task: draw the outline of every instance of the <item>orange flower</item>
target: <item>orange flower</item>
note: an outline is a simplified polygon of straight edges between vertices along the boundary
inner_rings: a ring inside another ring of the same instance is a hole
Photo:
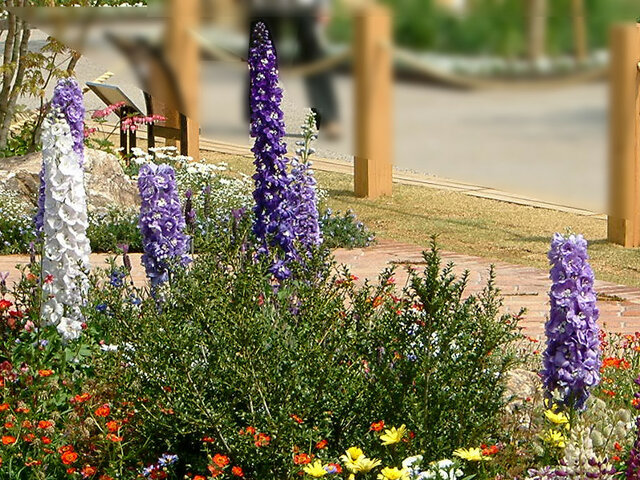
[[[24,420],[22,423],[22,428],[26,429],[30,429],[33,428],[33,424],[28,420]]]
[[[293,414],[289,416],[293,419],[293,420],[299,424],[301,424],[303,423],[303,419],[297,415]]]
[[[640,398],[634,398],[632,401],[632,405],[637,408],[640,407]]]
[[[223,468],[228,465],[230,461],[229,457],[220,454],[216,454],[213,458],[213,461],[218,467]]]
[[[42,443],[46,445],[51,444],[52,441],[51,440],[49,437],[43,436],[41,439]]]
[[[617,394],[614,391],[605,389],[602,389],[602,392],[607,395],[611,397],[613,397]]]
[[[35,439],[35,435],[30,433],[23,436],[23,440],[27,443],[31,443]]]
[[[2,444],[5,445],[10,445],[15,443],[16,441],[16,437],[10,435],[6,435],[2,437]]]
[[[233,475],[239,477],[244,477],[244,473],[241,467],[237,466],[233,466],[231,470],[232,474]]]
[[[495,454],[499,452],[499,447],[495,445],[491,445],[493,446],[483,448],[482,451],[482,455],[486,456],[490,456]]]
[[[78,455],[75,451],[71,450],[72,451],[66,451],[61,455],[61,459],[62,463],[66,465],[70,465],[77,461],[78,457]]]
[[[311,456],[305,453],[301,453],[294,456],[293,462],[297,465],[302,465],[309,464],[312,460]]]
[[[207,468],[209,471],[212,477],[214,477],[214,478],[224,473],[223,472],[223,471],[217,467],[213,465],[208,465]]]
[[[206,478],[202,475],[195,475],[192,480],[206,480]]]
[[[46,420],[40,420],[38,423],[38,428],[42,429],[46,429],[52,427],[53,425],[54,424],[50,421]]]
[[[91,395],[87,393],[82,393],[84,394],[75,395],[71,401],[74,403],[82,403],[88,401],[91,397]]]
[[[315,447],[320,450],[326,448],[328,445],[328,440],[324,439],[316,443]]]
[[[113,433],[108,433],[106,438],[113,442],[120,442],[124,439],[123,438],[122,436],[118,436]]]
[[[8,403],[2,403],[4,404],[0,404],[0,412],[2,412],[8,410],[10,407]]]
[[[43,461],[39,460],[33,460],[30,456],[29,459],[25,462],[25,466],[29,467],[41,465]]]
[[[248,426],[245,431],[246,431],[246,434],[251,435],[255,435],[256,431],[254,427],[252,426]]]
[[[47,369],[42,369],[38,371],[39,376],[42,377],[48,377],[52,375],[54,373],[53,370]]]
[[[4,426],[6,429],[10,429],[14,427],[14,423],[10,422],[6,422],[4,425]]]
[[[255,442],[254,443],[256,447],[264,447],[269,445],[271,438],[267,435],[263,433],[258,433],[254,438]]]
[[[377,422],[373,422],[370,427],[370,431],[373,431],[378,432],[382,431],[385,425],[385,421],[381,420]]]
[[[82,468],[81,473],[84,478],[87,478],[92,476],[96,474],[97,472],[97,468],[89,465],[86,465],[86,466]]]
[[[30,411],[31,410],[27,407],[18,407],[14,410],[18,413],[29,413]]]
[[[617,442],[615,442],[614,445],[615,450],[620,451],[622,451],[623,447]]]
[[[75,473],[76,473],[77,469],[75,467],[71,467],[66,470],[67,475],[68,474],[71,475]]]
[[[113,478],[105,474],[104,474],[99,477],[99,480],[114,480]]]
[[[102,405],[95,410],[95,415],[99,417],[108,417],[111,411],[109,405],[105,404]]]
[[[109,431],[114,433],[118,431],[120,427],[120,425],[115,421],[113,420],[106,423],[106,426]]]
[[[65,445],[60,447],[59,446],[58,452],[61,454],[74,451],[74,447],[71,445]]]

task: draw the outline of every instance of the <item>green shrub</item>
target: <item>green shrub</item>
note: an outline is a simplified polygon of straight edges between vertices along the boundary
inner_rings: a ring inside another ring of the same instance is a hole
[[[348,272],[337,272],[325,248],[294,273],[294,279],[276,288],[267,270],[268,262],[258,262],[246,241],[250,225],[247,221],[236,226],[236,234],[222,238],[217,250],[198,256],[187,274],[178,274],[167,287],[151,296],[127,286],[106,288],[93,301],[103,306],[94,319],[106,342],[122,346],[113,358],[116,365],[127,365],[115,380],[125,399],[134,401],[142,417],[139,434],[153,451],[164,448],[181,455],[183,474],[189,463],[191,472],[204,471],[208,455],[224,453],[251,478],[297,479],[300,468],[292,462],[292,452],[305,452],[336,460],[346,447],[356,445],[375,451],[380,441],[368,432],[368,424],[382,419],[389,425],[406,424],[411,433],[398,449],[425,452],[426,458],[435,460],[459,447],[474,445],[498,433],[496,419],[502,405],[504,373],[515,362],[508,345],[518,336],[515,319],[497,314],[500,302],[491,281],[480,296],[463,297],[467,277],[456,280],[447,266],[441,272],[437,249],[425,255],[426,268],[423,274],[413,273],[407,290],[396,298],[391,270],[382,275],[379,282],[356,289]],[[259,432],[269,437],[268,445],[256,446]],[[326,439],[329,447],[318,453],[313,446]],[[256,432],[247,436],[248,426]]]

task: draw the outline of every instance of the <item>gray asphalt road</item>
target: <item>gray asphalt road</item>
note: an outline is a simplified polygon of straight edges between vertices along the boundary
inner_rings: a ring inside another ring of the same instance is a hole
[[[501,189],[571,206],[604,211],[606,200],[607,84],[597,83],[528,91],[517,90],[505,91],[462,92],[416,83],[396,83],[394,91],[395,101],[394,134],[396,167]],[[250,142],[242,112],[246,70],[236,65],[204,63],[202,75],[202,135],[217,140],[246,144]],[[125,62],[112,51],[105,49],[79,62],[77,73],[81,82],[93,79],[109,69],[116,74],[110,81],[120,86],[140,105],[144,104],[136,81]],[[343,138],[339,141],[318,140],[318,151],[321,156],[350,159],[352,154],[353,122],[353,86],[350,76],[336,76],[335,83],[342,111]],[[295,133],[302,121],[307,103],[304,87],[301,78],[284,76],[281,80],[285,91],[284,109],[289,133]],[[93,109],[103,107],[98,99],[89,93],[86,107]]]

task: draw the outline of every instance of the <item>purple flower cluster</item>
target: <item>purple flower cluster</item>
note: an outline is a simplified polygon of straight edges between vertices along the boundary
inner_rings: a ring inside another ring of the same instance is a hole
[[[82,91],[76,80],[72,78],[66,78],[58,81],[53,94],[53,98],[51,103],[52,107],[58,107],[64,115],[69,125],[73,141],[73,148],[80,158],[80,165],[82,166],[84,162],[84,124],[85,110]]]
[[[261,245],[259,250],[260,254],[267,254],[270,247],[275,247],[274,255],[278,258],[270,270],[279,280],[291,276],[286,264],[297,257],[294,241],[293,220],[289,187],[291,179],[287,171],[286,146],[282,139],[285,133],[283,114],[280,105],[282,98],[282,91],[278,85],[278,76],[276,55],[268,29],[263,23],[258,23],[252,33],[252,43],[248,60],[250,73],[250,96],[251,118],[250,134],[255,140],[252,150],[255,157],[256,172],[253,177],[255,184],[253,195],[255,201],[253,231]]]
[[[192,260],[188,254],[190,243],[190,237],[184,233],[186,224],[182,211],[176,186],[175,171],[168,165],[144,164],[139,171],[138,186],[141,198],[141,208],[139,224],[143,240],[144,253],[141,259],[153,288],[167,281],[172,267],[176,265],[186,265]]]
[[[296,159],[291,162],[292,167],[291,174],[292,179],[290,188],[291,194],[291,202],[293,206],[293,229],[297,241],[308,251],[312,247],[321,244],[323,240],[319,220],[316,192],[316,182],[309,157],[314,151],[310,146],[312,141],[316,138],[314,127],[315,123],[315,116],[312,111],[307,117],[305,123],[302,127],[303,141],[297,143],[301,147],[296,153],[300,156],[300,160]]]
[[[626,480],[636,480],[640,479],[640,416],[638,416],[636,421],[637,431],[637,436],[633,447],[630,452],[626,474]],[[638,410],[640,410],[640,402],[634,402],[634,407]],[[634,380],[636,384],[640,386],[640,375]],[[633,397],[640,400],[640,392],[636,392]]]
[[[60,109],[68,122],[73,140],[73,149],[79,156],[81,167],[84,162],[84,123],[85,109],[83,101],[83,94],[76,80],[72,78],[65,78],[58,81],[53,93],[53,97],[51,103],[51,107],[56,107]],[[39,235],[43,229],[45,190],[45,180],[44,163],[40,172],[40,183],[37,202],[37,211],[34,220],[36,231]]]
[[[578,409],[584,409],[585,403],[590,394],[588,390],[600,382],[601,355],[597,320],[599,315],[594,288],[594,273],[588,262],[587,241],[580,235],[571,235],[567,238],[560,234],[554,234],[548,257],[552,266],[550,273],[552,284],[550,295],[551,310],[549,318],[545,326],[547,341],[547,347],[543,357],[543,367],[542,376],[545,387],[549,393],[555,390],[559,390],[566,405]]]

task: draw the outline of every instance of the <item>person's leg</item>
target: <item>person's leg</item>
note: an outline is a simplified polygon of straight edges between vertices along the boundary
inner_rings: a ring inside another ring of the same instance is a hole
[[[317,113],[319,125],[335,125],[338,120],[338,109],[330,72],[325,71],[306,76],[305,81],[312,109]],[[323,58],[324,54],[316,28],[317,27],[316,18],[312,13],[297,16],[295,20],[296,32],[300,50],[300,56],[303,64],[314,62]]]

